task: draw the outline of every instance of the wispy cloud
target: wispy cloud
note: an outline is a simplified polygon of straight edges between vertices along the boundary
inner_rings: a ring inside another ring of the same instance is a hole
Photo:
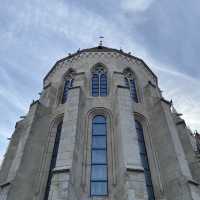
[[[200,92],[194,92],[196,87],[197,90],[200,86],[200,82],[196,79],[187,75],[174,71],[173,70],[169,71],[157,69],[156,71],[160,78],[160,83],[162,90],[163,88],[165,89],[163,93],[164,96],[169,99],[173,99],[174,105],[178,111],[179,112],[183,114],[183,118],[186,120],[186,124],[193,130],[200,130],[200,121],[198,120],[200,115],[200,102],[197,100],[200,99]]]
[[[200,88],[200,83],[199,79],[194,76],[192,76],[189,74],[182,72],[180,72],[178,68],[176,66],[163,63],[158,60],[154,59],[149,53],[148,55],[148,51],[143,51],[142,53],[141,51],[141,56],[146,62],[149,66],[154,72],[157,75],[159,83],[159,87],[163,90],[163,96],[169,100],[173,100],[174,105],[178,112],[182,113],[187,125],[194,131],[195,130],[200,130],[200,121],[198,120],[200,116],[200,101],[197,100],[200,99],[200,91],[197,89]]]
[[[154,0],[133,0],[135,1],[131,0],[121,0],[121,4],[122,8],[128,11],[135,12],[139,12],[144,11],[152,4]]]

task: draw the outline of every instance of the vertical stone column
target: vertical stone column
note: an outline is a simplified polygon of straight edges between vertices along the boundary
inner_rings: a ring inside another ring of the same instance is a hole
[[[7,198],[8,193],[11,187],[10,187],[14,180],[21,163],[22,158],[24,153],[24,149],[26,144],[27,138],[29,137],[30,129],[32,123],[35,115],[36,110],[35,106],[31,106],[28,114],[25,119],[22,120],[17,123],[8,149],[6,159],[3,164],[1,172],[1,179],[0,196],[0,200],[6,200]]]
[[[32,104],[28,115],[26,118],[26,130],[23,134],[23,138],[19,144],[16,156],[13,162],[14,162],[10,170],[12,170],[11,172],[10,178],[14,178],[11,182],[10,187],[8,194],[7,200],[12,200],[17,198],[21,200],[33,199],[38,182],[38,175],[39,169],[41,165],[41,156],[44,149],[43,149],[46,143],[46,139],[48,131],[50,121],[48,116],[49,112],[49,108],[46,108],[38,101]]]
[[[70,181],[70,176],[72,168],[73,157],[75,145],[75,139],[77,131],[77,127],[79,110],[80,88],[81,87],[73,87],[69,92],[68,98],[66,104],[65,102],[65,107],[64,116],[61,135],[59,147],[57,160],[56,163],[56,167],[54,170],[52,179],[51,183],[51,187],[49,197],[49,199],[54,200],[66,200],[68,196],[68,193]]]
[[[16,123],[16,125],[15,130],[13,134],[6,153],[1,167],[0,176],[0,185],[4,185],[9,182],[8,176],[10,176],[9,173],[11,167],[13,162],[13,159],[15,159],[17,150],[19,145],[20,139],[22,134],[21,133],[23,129],[24,121],[25,120],[22,120]]]
[[[132,98],[131,100],[129,89],[125,88],[119,86],[118,89],[117,95],[118,103],[118,121],[119,127],[121,134],[121,139],[123,146],[122,152],[123,150],[124,163],[126,168],[141,168],[141,165],[139,153],[138,140],[136,130],[134,124],[133,105]]]
[[[192,179],[191,173],[189,168],[177,130],[173,120],[170,108],[170,103],[163,99],[157,96],[155,91],[152,91],[151,85],[145,88],[145,101],[147,113],[148,113],[150,129],[152,134],[152,140],[158,157],[160,168],[162,182],[164,186],[164,191],[167,199],[174,200],[188,200],[193,199],[191,191],[189,186],[188,181]],[[194,197],[195,200],[200,198]],[[167,167],[165,166],[167,161]]]
[[[119,197],[119,199],[133,199],[137,200],[142,199],[147,199],[147,193],[145,185],[144,171],[141,162],[139,151],[138,137],[136,132],[133,111],[133,103],[130,94],[129,90],[125,87],[121,86],[118,86],[117,91],[117,116],[118,114],[117,127],[120,135],[119,142],[121,147],[120,151],[122,151],[123,162],[124,166],[123,167],[125,180],[125,190],[129,191],[126,192],[127,196]]]
[[[192,179],[189,179],[188,182],[191,192],[192,196],[197,196],[196,195],[196,192],[199,196],[200,194],[198,189],[199,187],[200,175],[199,171],[200,167],[200,164],[194,151],[191,141],[190,137],[192,137],[191,135],[191,131],[187,128],[184,120],[179,117],[177,113],[173,113],[173,117],[178,133],[178,135],[184,151],[188,166],[192,176]],[[195,199],[197,197],[193,198]]]
[[[17,147],[16,151],[15,156],[12,163],[8,174],[7,181],[10,182],[15,178],[16,174],[21,162],[22,157],[24,152],[24,147],[25,149],[26,142],[29,136],[29,131],[30,127],[26,127],[26,126],[27,120],[24,124],[24,127],[21,123],[22,127],[20,134],[20,140]],[[33,117],[33,115],[31,115],[30,117],[29,115],[29,121],[31,117],[32,119]]]

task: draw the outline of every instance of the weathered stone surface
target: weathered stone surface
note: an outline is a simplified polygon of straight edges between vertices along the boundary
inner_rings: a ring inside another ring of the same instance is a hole
[[[48,200],[148,200],[148,195],[143,165],[141,161],[138,137],[135,127],[135,120],[140,121],[143,127],[145,143],[155,196],[155,200],[200,200],[199,183],[200,179],[199,158],[194,148],[195,144],[191,134],[177,113],[172,113],[169,102],[163,99],[157,84],[157,78],[142,60],[119,51],[103,47],[99,47],[81,51],[58,62],[44,79],[44,87],[40,99],[32,104],[26,117],[17,123],[0,172],[0,200],[44,200],[48,179],[50,184]],[[109,196],[105,197],[90,197],[91,140],[91,120],[96,115],[105,115],[107,119],[108,183]],[[91,97],[91,72],[96,63],[101,63],[107,71],[108,85],[108,97]],[[139,102],[135,103],[131,97],[129,89],[125,84],[123,70],[130,68],[134,74]],[[66,103],[61,103],[64,85],[64,76],[73,69],[74,86],[69,90]],[[54,156],[57,126],[63,120],[55,166],[52,169],[52,154]],[[51,179],[49,179],[51,171]]]

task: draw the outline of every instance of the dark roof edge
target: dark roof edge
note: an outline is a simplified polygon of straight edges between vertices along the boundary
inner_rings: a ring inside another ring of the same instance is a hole
[[[156,79],[156,84],[157,82],[157,77],[154,73],[143,60],[137,57],[124,52],[121,50],[119,50],[103,46],[98,46],[96,47],[90,48],[79,50],[75,53],[72,54],[57,61],[50,70],[44,78],[43,80],[43,84],[49,75],[54,69],[58,64],[66,60],[71,58],[84,52],[96,52],[94,51],[98,49],[101,52],[111,52],[111,51],[119,53],[130,58],[136,59],[142,62],[147,69]]]

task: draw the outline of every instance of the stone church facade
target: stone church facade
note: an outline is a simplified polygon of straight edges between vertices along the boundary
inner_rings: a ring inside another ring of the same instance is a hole
[[[187,127],[184,121],[172,106],[171,102],[163,98],[158,85],[157,77],[142,60],[122,51],[105,47],[101,46],[88,49],[80,50],[57,62],[46,76],[43,83],[43,90],[39,99],[31,104],[27,115],[17,123],[4,159],[0,173],[0,200],[109,200],[200,200],[200,191],[199,187],[200,175],[200,167],[198,153],[196,149],[195,138]]]

